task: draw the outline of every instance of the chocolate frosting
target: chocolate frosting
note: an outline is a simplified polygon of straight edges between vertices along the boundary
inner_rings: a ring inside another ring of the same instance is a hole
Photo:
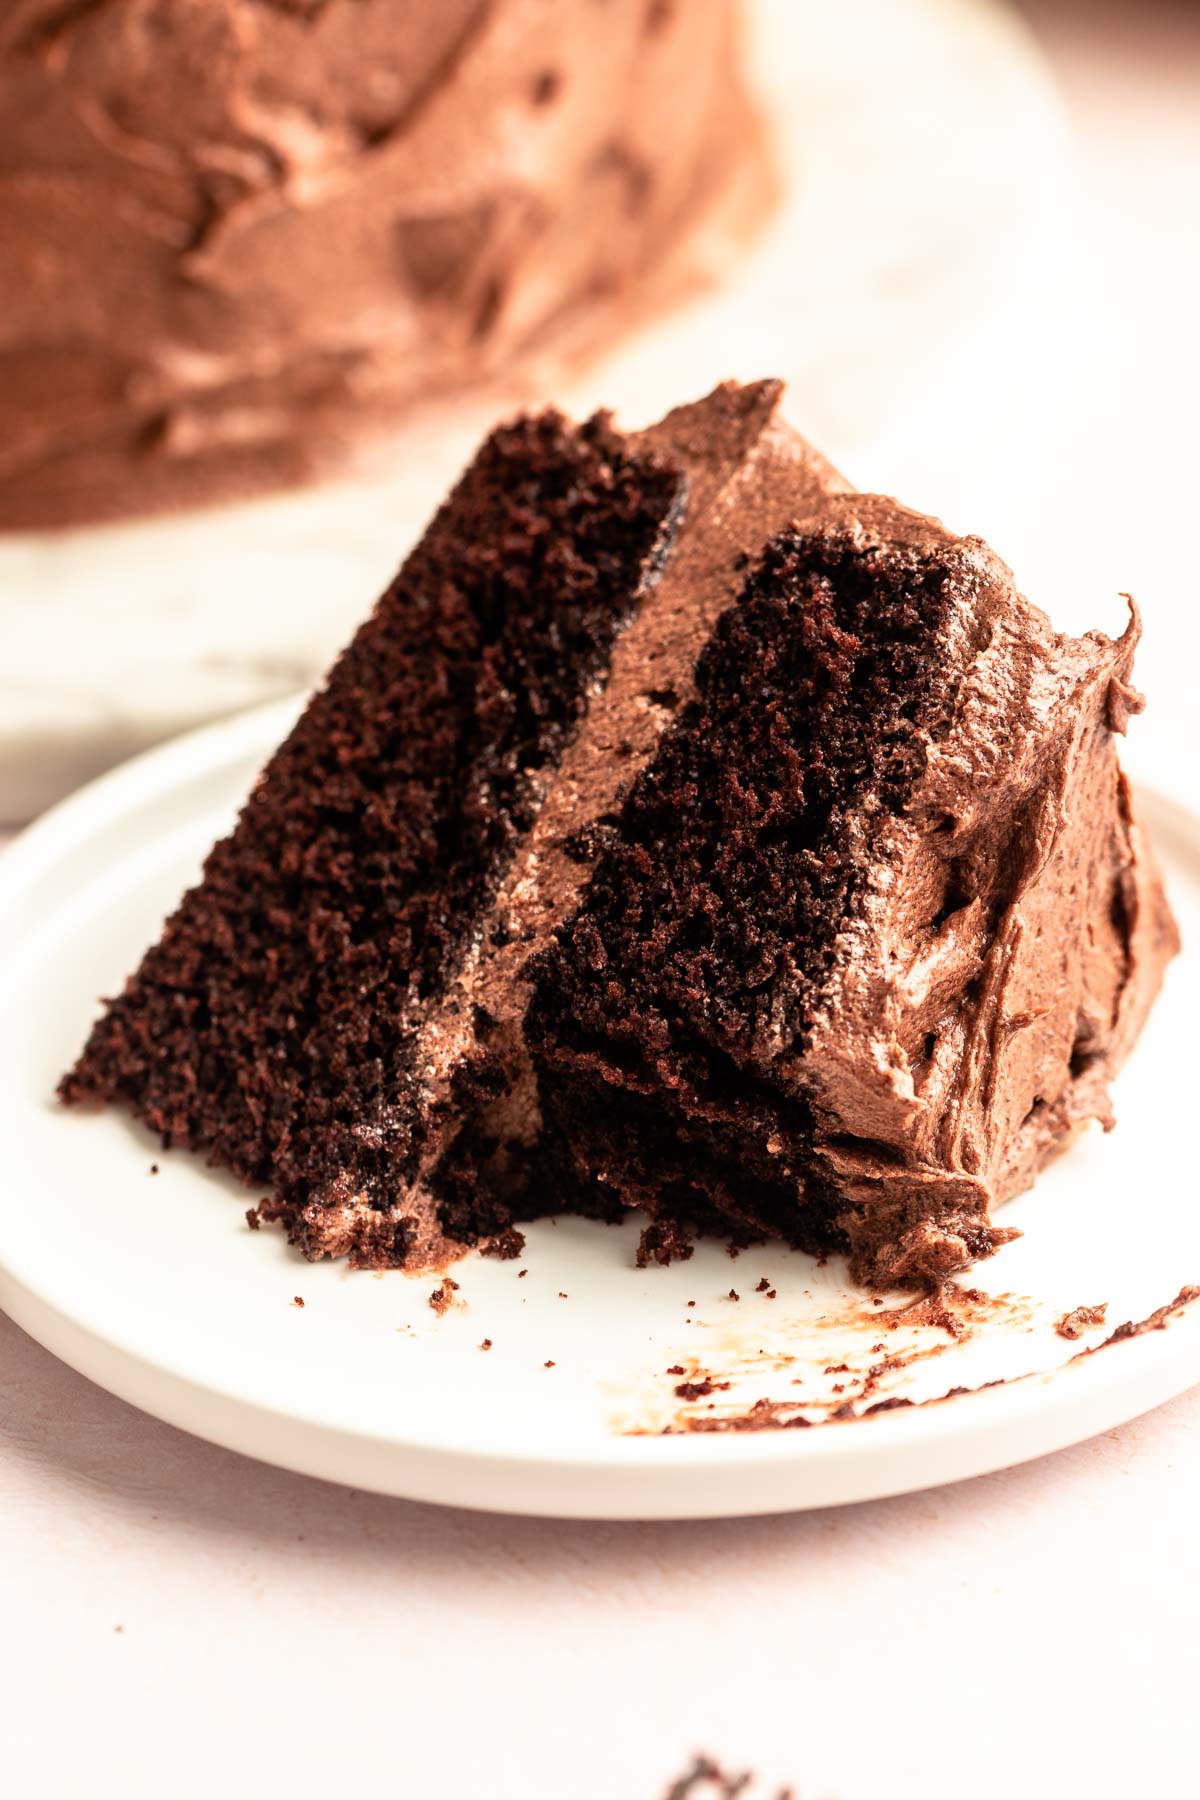
[[[955,540],[932,521],[867,497],[848,505],[856,533],[879,546],[915,540],[949,566],[957,610],[947,655],[963,667],[951,728],[929,747],[924,775],[905,810],[876,837],[864,896],[840,938],[826,1005],[796,1079],[809,1091],[819,1118],[814,1141],[851,1208],[845,1220],[859,1272],[878,1285],[948,1274],[1015,1235],[988,1222],[991,1208],[1022,1189],[1089,1118],[1113,1124],[1107,1087],[1140,1029],[1179,939],[1115,749],[1114,734],[1143,703],[1129,683],[1140,624],[1135,606],[1123,637],[1063,637],[1015,588],[1010,571],[977,539]]]
[[[178,507],[303,479],[338,462],[359,435],[383,428],[417,400],[475,381],[505,379],[536,355],[543,375],[694,276],[699,225],[744,232],[758,222],[769,191],[761,138],[739,83],[733,0],[612,0],[605,6],[558,6],[537,0],[161,0],[12,0],[0,22],[0,114],[6,123],[0,181],[0,528],[49,525]]]

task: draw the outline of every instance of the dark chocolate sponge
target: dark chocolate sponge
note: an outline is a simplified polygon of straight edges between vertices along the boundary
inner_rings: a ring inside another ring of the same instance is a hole
[[[111,1003],[61,1092],[67,1102],[119,1100],[171,1144],[200,1150],[253,1185],[269,1186],[298,1243],[308,1248],[303,1210],[315,1196],[362,1197],[356,1245],[368,1260],[404,1258],[410,1228],[387,1213],[398,1184],[416,1167],[428,1122],[415,1038],[424,1007],[446,984],[539,805],[540,791],[606,666],[616,634],[659,565],[684,493],[681,477],[648,456],[630,456],[602,419],[576,431],[548,413],[498,431],[488,440],[398,577],[258,781],[233,834],[214,847],[203,874],[119,998]]]

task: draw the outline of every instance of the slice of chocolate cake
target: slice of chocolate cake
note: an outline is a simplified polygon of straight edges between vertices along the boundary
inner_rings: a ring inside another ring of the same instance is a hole
[[[298,1247],[371,1265],[426,1265],[542,1212],[646,1210],[645,1253],[667,1258],[705,1227],[851,1250],[859,1274],[872,1282],[933,1280],[1004,1241],[990,1208],[1020,1189],[1085,1117],[1107,1118],[1106,1082],[1141,1025],[1175,938],[1117,763],[1112,737],[1139,703],[1128,685],[1136,625],[1120,640],[1057,637],[988,550],[890,502],[857,494],[777,416],[779,384],[724,388],[637,435],[544,414],[494,433],[257,785],[240,819],[61,1085],[67,1101],[120,1101],[156,1131],[265,1188]]]

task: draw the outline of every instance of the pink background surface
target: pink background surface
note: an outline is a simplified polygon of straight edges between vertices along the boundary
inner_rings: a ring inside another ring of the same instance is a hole
[[[411,1506],[286,1475],[198,1442],[138,1414],[66,1369],[0,1317],[0,1790],[18,1796],[121,1792],[129,1797],[272,1792],[653,1800],[698,1747],[813,1800],[970,1795],[1190,1791],[1200,1562],[1200,1390],[1094,1442],[1018,1470],[896,1501],[771,1520],[673,1526],[556,1525]],[[1101,275],[1082,325],[1104,347],[1073,435],[1020,545],[1000,544],[1031,591],[1137,584],[1157,620],[1140,669],[1176,757],[1195,756],[1194,684],[1200,608],[1178,589],[1195,518],[1200,156],[1200,16],[1193,7],[1033,5],[1028,9],[1059,67],[1085,152],[1082,217]]]

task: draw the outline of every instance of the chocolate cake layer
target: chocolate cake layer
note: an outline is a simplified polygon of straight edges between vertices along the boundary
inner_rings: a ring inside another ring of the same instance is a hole
[[[650,455],[631,453],[601,420],[575,431],[552,413],[495,432],[259,781],[230,837],[222,841],[122,995],[110,1005],[61,1093],[69,1101],[119,1100],[162,1136],[273,1190],[275,1206],[303,1239],[302,1210],[312,1202],[334,1209],[318,1246],[389,1263],[413,1250],[417,1224],[390,1203],[419,1160],[427,1127],[426,1074],[418,1056],[421,1020],[471,948],[482,914],[542,804],[547,781],[606,671],[618,632],[656,578],[685,496],[681,475]]]
[[[338,465],[359,438],[386,429],[417,401],[537,363],[543,392],[549,368],[605,339],[715,265],[709,232],[729,251],[761,222],[771,192],[761,129],[743,93],[733,0],[624,0],[563,6],[528,0],[57,0],[14,0],[0,11],[0,288],[0,529],[44,526],[188,507],[308,478]]]
[[[859,495],[778,417],[779,384],[727,385],[647,431],[623,436],[603,417],[578,430],[551,414],[494,433],[258,785],[239,821],[62,1084],[67,1101],[117,1100],[154,1128],[273,1192],[269,1208],[309,1257],[349,1254],[358,1264],[430,1265],[540,1212],[646,1213],[645,1254],[667,1260],[704,1228],[850,1251],[857,1274],[876,1285],[938,1281],[1011,1235],[992,1215],[1091,1117],[1109,1122],[1107,1084],[1137,1034],[1177,940],[1116,756],[1115,737],[1141,702],[1129,683],[1138,622],[1120,639],[1058,636],[987,548],[882,498]]]

